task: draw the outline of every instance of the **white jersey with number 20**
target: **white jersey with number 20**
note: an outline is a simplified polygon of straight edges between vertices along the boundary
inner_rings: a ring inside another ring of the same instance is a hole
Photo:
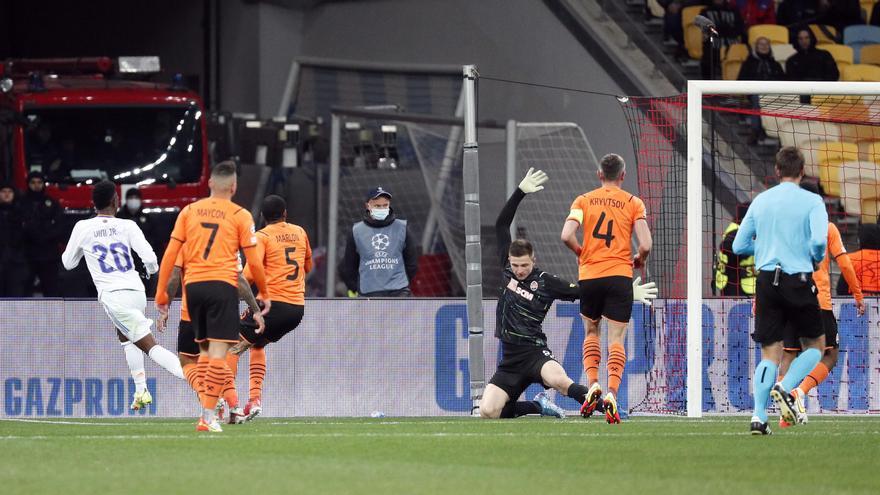
[[[134,221],[101,215],[93,218],[77,221],[62,257],[63,266],[68,270],[76,268],[81,258],[85,255],[87,266],[100,297],[103,292],[121,290],[135,290],[144,291],[144,286],[134,266],[132,251],[136,252],[143,262],[148,274],[154,274],[158,269],[157,256],[145,238],[143,233]]]

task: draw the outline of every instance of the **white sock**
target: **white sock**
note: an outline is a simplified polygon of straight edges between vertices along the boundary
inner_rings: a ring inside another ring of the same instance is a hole
[[[173,375],[181,380],[185,379],[181,365],[178,357],[160,345],[156,345],[149,350],[149,357],[160,366]]]
[[[136,387],[136,393],[142,393],[146,388],[146,378],[144,366],[144,353],[136,346],[132,342],[128,341],[122,344],[126,360]]]

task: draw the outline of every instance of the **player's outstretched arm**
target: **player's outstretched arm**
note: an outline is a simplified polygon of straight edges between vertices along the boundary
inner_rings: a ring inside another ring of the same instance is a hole
[[[495,224],[495,231],[499,258],[502,266],[507,263],[509,246],[511,242],[510,227],[514,218],[519,205],[526,195],[540,191],[544,189],[543,184],[549,180],[549,176],[541,170],[534,171],[534,168],[530,168],[520,183],[518,188],[513,192],[500,212]]]

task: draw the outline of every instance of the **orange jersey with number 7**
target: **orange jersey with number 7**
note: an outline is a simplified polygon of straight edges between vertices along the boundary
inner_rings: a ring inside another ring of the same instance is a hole
[[[257,244],[256,248],[257,258],[262,261],[266,276],[269,295],[263,295],[270,300],[299,305],[304,304],[306,274],[312,270],[312,253],[308,237],[304,229],[297,225],[285,222],[277,222],[268,225],[257,232]],[[251,281],[252,277],[249,264],[244,271],[245,278]]]
[[[573,203],[567,220],[578,221],[583,229],[583,244],[579,259],[579,280],[586,280],[614,276],[632,277],[633,273],[631,239],[634,225],[637,220],[646,218],[645,206],[641,199],[617,187],[609,185],[601,187],[577,197]]]

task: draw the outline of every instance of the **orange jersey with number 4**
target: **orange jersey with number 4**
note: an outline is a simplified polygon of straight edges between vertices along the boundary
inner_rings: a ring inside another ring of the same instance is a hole
[[[579,281],[613,276],[633,277],[631,239],[634,223],[640,219],[646,219],[645,205],[639,198],[617,187],[611,186],[604,186],[576,197],[567,220],[574,220],[581,224],[583,231],[583,241],[582,250],[579,256]]]
[[[312,266],[312,253],[308,237],[304,229],[297,225],[285,222],[278,222],[268,225],[257,232],[257,257],[262,261],[266,275],[269,300],[285,302],[290,304],[303,305],[305,293],[305,279]],[[251,281],[250,265],[245,268],[244,276]]]
[[[250,213],[240,206],[228,200],[217,198],[205,198],[186,206],[180,213],[176,221],[171,237],[182,243],[183,262],[186,284],[205,281],[221,281],[237,287],[240,262],[238,253],[240,248],[250,248],[256,245],[253,219]]]

